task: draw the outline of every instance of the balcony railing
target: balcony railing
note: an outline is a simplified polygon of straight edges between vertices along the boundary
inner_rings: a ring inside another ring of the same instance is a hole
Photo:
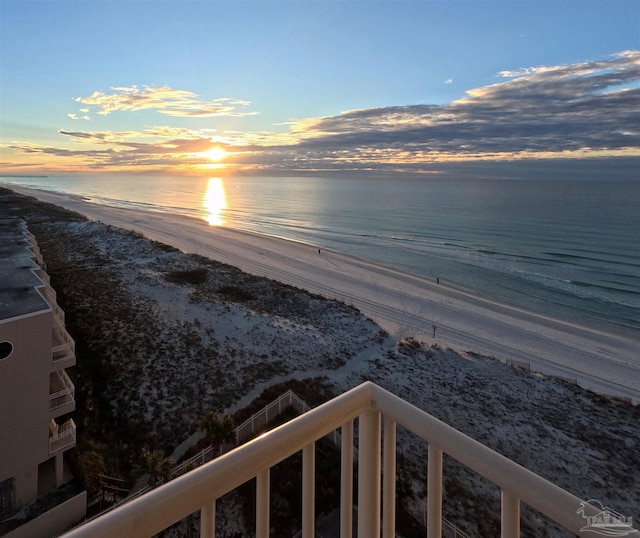
[[[65,450],[76,445],[76,426],[73,420],[70,419],[59,425],[52,419],[49,424],[49,454],[53,454],[61,450]]]
[[[50,410],[56,409],[74,401],[75,397],[75,387],[68,375],[64,370],[59,370],[50,374]]]
[[[25,234],[30,244],[31,249],[38,264],[42,264],[43,258],[41,251],[35,237],[32,233],[27,230]]]
[[[55,301],[55,293],[54,296],[54,300],[49,302],[52,308],[54,316],[54,320],[60,323],[60,324],[64,325],[65,321],[65,316],[64,312],[58,305]]]
[[[46,285],[39,290],[42,295],[52,308],[54,315],[54,322],[58,322],[64,326],[65,318],[64,312],[57,303],[57,294],[50,283],[50,277],[44,269],[40,269],[36,272],[38,276]]]
[[[37,276],[46,284],[49,289],[50,287],[50,277],[47,272],[44,269],[40,268],[37,271]]]
[[[64,326],[65,318],[64,312],[57,303],[57,293],[50,285],[46,285],[41,291],[44,297],[52,308],[54,315],[54,322],[58,322]],[[43,273],[41,274],[45,275],[48,273]]]
[[[280,415],[286,407],[292,407],[300,413],[304,413],[310,410],[310,407],[292,391],[288,391],[253,415],[235,429],[238,443],[242,443],[252,437],[269,423],[269,421]]]
[[[367,382],[214,460],[66,534],[66,538],[137,537],[152,536],[200,509],[201,515],[201,538],[215,537],[216,500],[251,479],[256,478],[256,537],[269,538],[270,468],[297,452],[302,451],[302,538],[313,538],[315,531],[315,442],[337,428],[342,429],[340,511],[340,537],[353,537],[353,489],[358,486],[357,538],[389,537],[395,537],[396,429],[398,424],[428,442],[427,511],[427,537],[442,537],[442,460],[445,453],[493,482],[501,491],[501,534],[503,538],[520,536],[520,503],[524,502],[577,535],[590,536],[591,530],[584,530],[587,516],[597,515],[595,508],[573,495],[372,383]],[[354,486],[354,418],[358,418],[358,480]]]
[[[52,358],[53,362],[65,359],[70,359],[75,357],[75,342],[68,333],[60,319],[54,316],[54,320],[52,338]]]

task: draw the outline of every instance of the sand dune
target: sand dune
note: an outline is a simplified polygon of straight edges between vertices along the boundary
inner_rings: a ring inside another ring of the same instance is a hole
[[[583,387],[602,393],[629,398],[636,404],[640,399],[640,338],[634,339],[575,325],[484,299],[443,281],[439,283],[374,264],[343,254],[300,243],[210,225],[201,220],[177,215],[114,208],[88,202],[77,197],[9,186],[13,190],[76,211],[92,219],[139,232],[152,239],[172,245],[187,253],[194,253],[232,265],[253,274],[270,278],[352,304],[393,335],[413,337],[460,351],[466,351],[529,364],[532,370],[575,380]]]

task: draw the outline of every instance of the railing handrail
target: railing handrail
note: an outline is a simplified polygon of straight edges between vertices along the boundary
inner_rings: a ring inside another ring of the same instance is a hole
[[[52,346],[52,352],[57,352],[72,348],[74,343],[72,340],[71,342],[67,342],[63,344],[60,344],[56,346]]]
[[[308,411],[311,408],[290,389],[289,389],[275,400],[271,402],[243,422],[243,423],[236,427],[236,432],[240,432],[244,429],[248,428],[252,423],[259,419],[262,415],[266,415],[271,410],[288,400],[290,404],[294,401],[302,408],[304,412]]]
[[[50,394],[50,400],[54,400],[62,397],[71,396],[71,399],[73,399],[74,393],[74,389],[72,388],[66,388],[59,391]]]
[[[190,466],[195,463],[201,460],[204,462],[205,458],[213,451],[213,447],[209,446],[199,452],[187,460],[182,462],[173,468],[171,472],[171,476],[176,476],[182,473],[182,471]]]
[[[60,431],[64,432],[69,431],[75,431],[76,427],[74,420],[70,418],[66,421],[60,425]]]
[[[87,537],[104,538],[119,536],[151,536],[201,508],[206,502],[220,497],[302,449],[314,439],[320,438],[370,407],[371,403],[370,391],[363,390],[360,386],[272,430],[267,434],[254,439],[198,468],[173,480],[69,533],[68,538]]]
[[[520,499],[576,534],[580,534],[586,520],[577,510],[584,503],[579,498],[465,435],[418,408],[370,382],[365,383],[182,476],[69,533],[67,538],[127,536],[151,536],[204,507],[208,507],[217,499],[255,477],[262,477],[270,468],[339,427],[351,423],[359,415],[361,464],[365,467],[380,458],[380,446],[369,446],[381,413],[385,421],[385,439],[388,421],[400,424],[429,443],[429,451],[446,453],[499,486],[509,502]],[[359,511],[359,532],[367,533],[366,525],[376,528],[376,523],[360,524],[360,517],[366,510],[378,519],[379,493],[369,493],[369,486],[377,481],[363,473],[362,505]],[[507,512],[507,525],[510,529],[514,521]],[[207,508],[207,518],[212,516]],[[369,501],[376,501],[369,507]]]
[[[572,494],[459,431],[380,387],[375,386],[374,393],[375,402],[374,406],[390,418],[466,466],[488,479],[493,483],[573,532],[578,533],[585,523],[585,519],[576,512],[582,500]]]
[[[76,426],[74,420],[70,419],[59,425],[53,421],[52,421],[57,427],[57,432],[49,437],[49,453],[51,454],[61,449],[75,444],[76,438]],[[67,437],[72,437],[72,441],[65,441]],[[50,423],[50,431],[54,431]]]
[[[62,394],[73,393],[75,390],[75,386],[68,375],[65,370],[58,370],[54,373],[56,373],[61,382],[65,388],[50,395],[51,399],[54,394]]]
[[[237,440],[240,436],[241,429],[246,429],[250,426],[263,415],[268,414],[268,410],[272,409],[287,400],[296,402],[303,412],[309,411],[311,407],[291,389],[290,389],[252,415],[239,426],[235,428],[236,438]],[[208,446],[197,453],[190,458],[178,464],[171,470],[170,477],[172,479],[182,474],[186,470],[193,470],[190,466],[197,462],[196,467],[206,463],[206,459],[214,450],[213,446]],[[161,479],[157,484],[144,486],[100,512],[89,517],[68,529],[69,531],[87,523],[125,503],[129,502],[163,483]],[[334,443],[339,445],[341,441],[341,436],[336,429],[327,435],[332,435]],[[357,455],[357,449],[354,450]]]
[[[52,362],[56,363],[57,361],[61,361],[66,359],[70,359],[74,358],[75,352],[75,341],[70,337],[65,343],[53,346],[52,347]]]
[[[64,323],[64,321],[58,318],[54,317],[53,326],[54,331],[57,335],[60,341],[64,344],[73,342],[73,338],[69,334]]]

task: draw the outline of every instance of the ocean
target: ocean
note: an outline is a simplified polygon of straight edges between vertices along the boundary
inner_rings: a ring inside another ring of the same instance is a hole
[[[572,322],[638,337],[640,326],[640,181],[633,178],[539,178],[515,179],[476,177],[470,175],[374,177],[183,177],[132,175],[111,176],[83,175],[31,178],[3,177],[0,181],[81,196],[95,203],[153,211],[171,212],[204,219],[214,226],[225,226],[284,238],[346,253],[381,264],[464,288],[485,297]]]

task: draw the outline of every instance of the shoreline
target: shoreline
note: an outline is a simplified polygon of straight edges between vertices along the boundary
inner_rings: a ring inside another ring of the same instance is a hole
[[[449,347],[472,357],[474,353],[495,357],[503,362],[528,365],[532,371],[576,381],[580,386],[600,393],[629,399],[636,405],[640,399],[640,366],[637,355],[640,342],[635,339],[551,318],[481,297],[460,288],[375,264],[349,255],[290,240],[222,227],[215,227],[200,219],[181,215],[117,208],[91,203],[80,197],[8,185],[8,189],[78,212],[93,220],[138,232],[151,239],[171,245],[185,252],[198,254],[236,267],[246,272],[275,280],[353,305],[397,338],[410,337],[443,347]]]

